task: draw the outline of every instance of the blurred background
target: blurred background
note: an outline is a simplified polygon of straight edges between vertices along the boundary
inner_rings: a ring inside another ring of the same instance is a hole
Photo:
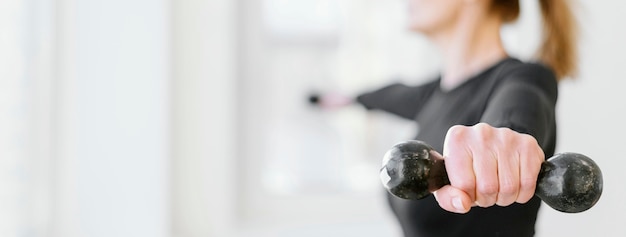
[[[412,137],[418,128],[413,123],[378,113],[367,113],[359,107],[324,112],[307,104],[307,95],[319,91],[355,94],[395,81],[418,83],[436,76],[439,60],[434,48],[420,36],[405,30],[406,0],[0,0],[0,236],[14,237],[98,237],[295,236],[401,236],[397,224],[388,211],[378,176],[381,157],[392,144]],[[562,83],[558,107],[559,139],[557,151],[576,151],[594,158],[604,171],[604,195],[595,207],[581,214],[561,214],[544,205],[540,213],[536,236],[625,236],[626,189],[624,185],[626,160],[622,156],[626,100],[626,59],[626,31],[621,25],[626,19],[624,2],[580,0],[577,9],[582,28],[580,78]],[[523,1],[521,21],[502,30],[507,48],[513,56],[530,60],[539,41],[540,23],[536,1]]]

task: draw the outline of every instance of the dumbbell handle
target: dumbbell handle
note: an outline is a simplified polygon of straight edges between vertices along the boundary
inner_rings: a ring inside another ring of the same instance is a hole
[[[543,162],[538,177],[535,194],[551,207],[561,212],[574,213],[582,212],[594,206],[601,196],[603,183],[601,170],[593,160],[581,154],[568,152],[556,154]],[[395,196],[406,199],[421,199],[444,186],[450,184],[445,167],[443,157],[431,147],[422,141],[406,141],[393,146],[385,155],[381,172],[381,179],[386,189]]]

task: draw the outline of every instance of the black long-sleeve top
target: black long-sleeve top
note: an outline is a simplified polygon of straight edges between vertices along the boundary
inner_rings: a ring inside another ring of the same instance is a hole
[[[419,128],[415,139],[425,141],[438,151],[442,152],[445,135],[452,125],[474,125],[481,122],[487,123],[495,127],[507,127],[521,133],[529,134],[537,139],[547,157],[554,155],[556,140],[555,108],[558,91],[556,78],[553,72],[542,64],[525,63],[513,58],[507,58],[494,65],[449,91],[442,90],[440,86],[440,78],[419,86],[409,86],[401,84],[395,84],[358,96],[356,100],[368,109],[382,110],[417,122]],[[388,194],[389,203],[401,226],[406,237],[487,236],[503,236],[510,237],[534,235],[534,228],[541,199],[535,197],[525,204],[514,204],[507,207],[492,206],[488,208],[474,207],[468,214],[457,214],[448,212],[440,208],[432,195],[422,200],[403,200]]]

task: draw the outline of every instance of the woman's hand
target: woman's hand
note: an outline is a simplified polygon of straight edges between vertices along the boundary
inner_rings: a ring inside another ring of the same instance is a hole
[[[435,197],[441,207],[451,212],[462,213],[468,212],[472,206],[488,207],[493,205],[508,206],[515,202],[520,203],[526,203],[533,197],[540,168],[545,156],[536,139],[529,135],[519,133],[507,128],[495,128],[485,123],[481,123],[470,127],[464,126],[455,126],[449,129],[444,142],[443,154],[450,184],[435,192]]]
[[[354,103],[354,99],[345,95],[337,93],[327,93],[323,94],[313,94],[309,96],[309,101],[310,103],[320,107],[320,108],[328,110],[337,109],[345,107]]]

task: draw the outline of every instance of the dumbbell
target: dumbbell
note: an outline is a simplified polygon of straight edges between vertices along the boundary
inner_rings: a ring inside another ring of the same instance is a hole
[[[551,207],[561,212],[572,213],[582,212],[594,206],[599,199],[603,189],[603,182],[601,170],[593,160],[582,154],[568,152],[554,155],[542,163],[536,186],[535,194]],[[385,155],[380,173],[384,187],[392,194],[400,198],[413,200],[425,198],[431,193],[446,185],[450,184],[445,167],[443,157],[430,146],[422,141],[411,140],[394,145]]]

